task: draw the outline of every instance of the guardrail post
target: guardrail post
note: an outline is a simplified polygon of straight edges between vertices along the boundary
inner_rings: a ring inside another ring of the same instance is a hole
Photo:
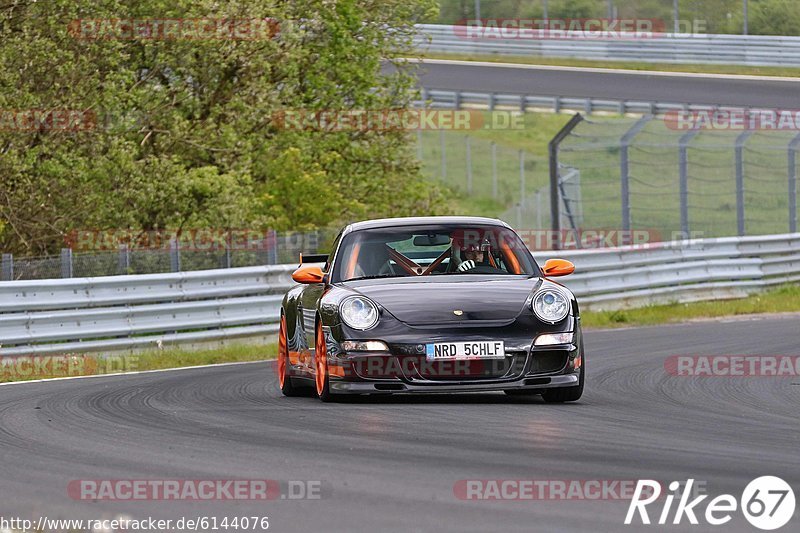
[[[572,132],[583,119],[581,114],[577,112],[570,120],[556,135],[550,142],[548,146],[549,158],[550,188],[551,226],[552,231],[551,240],[551,245],[554,250],[559,250],[561,245],[560,238],[560,212],[559,189],[558,151],[560,143]]]
[[[495,93],[489,93],[488,99],[488,105],[489,111],[494,111],[495,105]]]
[[[688,205],[688,144],[700,131],[696,129],[686,133],[680,137],[679,144],[679,168],[680,208],[681,231],[684,239],[690,238],[689,228]]]
[[[797,232],[797,191],[796,184],[797,180],[796,161],[796,157],[797,151],[800,146],[800,133],[792,139],[789,144],[788,151],[788,188],[789,210],[789,232],[793,233]]]
[[[495,200],[498,195],[497,163],[496,155],[497,147],[496,143],[493,140],[491,143],[491,155],[492,177],[492,196]]]
[[[744,159],[743,152],[744,146],[747,140],[754,132],[747,130],[738,135],[735,144],[736,189],[737,213],[737,233],[740,237],[745,235],[745,222],[744,199]]]
[[[9,253],[2,253],[2,261],[0,271],[3,281],[12,281],[14,278],[14,272],[13,255]]]
[[[460,91],[455,91],[454,98],[454,108],[457,110],[461,109],[461,106],[462,96]]]
[[[592,98],[586,98],[584,102],[584,110],[587,115],[591,115],[593,110],[593,103],[591,99]]]
[[[130,250],[127,244],[120,244],[118,248],[118,272],[121,274],[128,274],[130,269],[130,260],[131,262]]]
[[[524,95],[520,95],[520,111],[521,113],[525,113],[527,108],[526,96]]]
[[[644,127],[652,118],[652,115],[645,115],[638,120],[622,137],[620,143],[620,165],[621,207],[622,230],[628,233],[631,229],[630,189],[629,188],[629,147],[633,139]]]
[[[73,272],[72,249],[68,248],[63,248],[60,253],[61,265],[61,278],[73,278]]]
[[[169,250],[170,248],[170,254],[171,272],[177,272],[181,271],[181,266],[180,249],[178,239],[173,237],[170,241]]]
[[[560,113],[561,109],[561,100],[559,96],[555,96],[554,99],[553,109],[554,113]]]
[[[468,134],[465,139],[465,144],[466,152],[465,156],[466,162],[467,193],[471,195],[473,191],[472,161],[471,152],[471,139]]]

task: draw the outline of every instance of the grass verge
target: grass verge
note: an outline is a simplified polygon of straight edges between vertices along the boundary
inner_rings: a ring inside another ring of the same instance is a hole
[[[597,61],[566,58],[555,58],[531,56],[487,55],[464,54],[426,54],[423,59],[436,59],[491,62],[551,66],[580,67],[652,71],[741,75],[785,77],[800,77],[800,68],[776,67],[763,67],[732,65],[690,64],[677,64],[634,62]]]
[[[740,299],[650,306],[616,311],[582,311],[581,316],[582,325],[587,328],[607,328],[658,325],[670,323],[676,323],[699,318],[710,318],[754,314],[789,312],[800,312],[800,285],[787,285],[770,291]]]
[[[195,351],[180,349],[169,349],[131,354],[67,354],[20,357],[0,357],[0,383],[5,382],[24,381],[53,378],[108,374],[206,365],[235,362],[257,361],[273,358],[277,355],[277,344],[258,345],[248,344],[237,344],[218,348]]]

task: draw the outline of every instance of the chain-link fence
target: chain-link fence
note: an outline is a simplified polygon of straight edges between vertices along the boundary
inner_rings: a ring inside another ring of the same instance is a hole
[[[705,128],[683,129],[663,117],[646,116],[639,118],[590,118],[583,121],[562,143],[559,150],[559,164],[580,171],[580,202],[583,215],[581,229],[645,229],[665,237],[677,234],[709,237],[796,232],[796,151],[799,137],[797,131],[782,131],[775,129]]]
[[[524,218],[525,226],[530,228],[545,227],[549,224],[547,161],[546,157],[475,135],[449,131],[417,131],[417,155],[422,165],[423,173],[431,180],[447,186],[460,201],[458,207],[462,214],[498,217],[521,226],[520,216]],[[534,224],[539,219],[544,221],[544,227]],[[545,212],[536,208],[540,204],[544,205]]]
[[[239,247],[235,243],[224,246],[211,245],[203,246],[196,243],[174,240],[159,248],[140,248],[121,245],[114,250],[86,251],[76,251],[70,248],[63,248],[58,256],[16,258],[11,254],[2,254],[0,261],[0,280],[24,280],[159,273],[240,267],[298,262],[300,253],[327,253],[339,228],[328,228],[309,232],[260,232],[266,236],[262,239],[249,239]]]

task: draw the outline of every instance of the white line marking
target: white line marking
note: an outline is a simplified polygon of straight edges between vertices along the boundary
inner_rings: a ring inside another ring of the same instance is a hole
[[[51,378],[47,378],[35,380],[25,380],[6,382],[0,383],[0,386],[5,386],[56,381],[107,377],[124,376],[164,372],[188,370],[251,364],[268,362],[276,359],[264,359],[266,360],[223,363],[172,368],[137,371],[87,375]]]
[[[423,64],[427,63],[434,64],[509,68],[531,70],[560,71],[576,72],[624,74],[646,76],[678,77],[695,78],[762,81],[775,81],[800,83],[800,77],[763,76],[707,73],[677,72],[591,67],[583,67],[548,65],[538,65],[479,61],[457,60],[414,58],[398,58],[406,61]]]

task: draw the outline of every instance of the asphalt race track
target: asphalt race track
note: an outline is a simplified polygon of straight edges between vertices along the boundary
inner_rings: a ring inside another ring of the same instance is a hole
[[[709,74],[653,74],[642,71],[635,73],[605,69],[587,69],[563,67],[540,67],[520,65],[501,66],[496,64],[426,60],[419,68],[419,85],[431,89],[459,90],[489,93],[518,94],[641,101],[757,107],[793,110],[800,108],[800,79],[790,81],[785,78],[749,79],[743,76],[724,76]]]
[[[662,531],[755,531],[738,512],[725,527],[697,526],[622,526],[628,501],[463,501],[454,496],[454,483],[466,479],[630,480],[649,478],[663,481],[695,479],[704,481],[711,497],[728,492],[738,498],[749,480],[768,474],[781,476],[797,490],[800,485],[800,378],[694,378],[669,376],[664,370],[664,358],[677,354],[798,354],[798,315],[741,321],[709,322],[624,330],[586,332],[589,376],[583,401],[576,404],[552,405],[492,393],[455,396],[394,397],[325,405],[312,398],[283,398],[278,391],[272,362],[132,375],[0,386],[0,509],[3,517],[93,518],[132,517],[269,516],[270,531]],[[81,479],[228,479],[321,480],[322,499],[259,502],[81,501],[68,497],[68,482]],[[796,530],[798,514],[784,530]],[[661,506],[650,513],[656,521]]]

